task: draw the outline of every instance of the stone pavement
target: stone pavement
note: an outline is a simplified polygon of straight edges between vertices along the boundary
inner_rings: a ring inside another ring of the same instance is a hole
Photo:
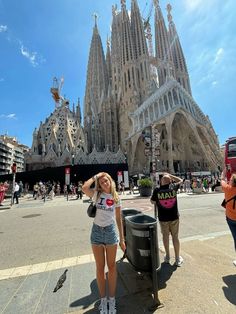
[[[171,264],[162,264],[158,275],[159,289],[158,296],[164,307],[149,312],[152,301],[152,286],[149,274],[137,273],[126,260],[118,261],[123,254],[119,250],[117,261],[118,275],[117,298],[117,314],[165,313],[185,314],[196,313],[224,313],[228,314],[236,313],[236,267],[231,263],[235,257],[231,235],[227,234],[219,236],[201,239],[196,239],[181,243],[181,253],[184,259],[184,266],[176,268],[172,259]],[[62,260],[11,269],[0,270],[0,313],[9,314],[31,314],[36,313],[40,314],[89,313],[98,313],[98,291],[95,278],[95,264],[91,254],[84,256],[79,256]],[[67,267],[67,279],[62,288],[55,293],[52,292],[58,279]],[[163,260],[164,251],[160,248],[160,259]],[[16,206],[27,204],[27,199]],[[60,202],[59,198],[56,202]]]

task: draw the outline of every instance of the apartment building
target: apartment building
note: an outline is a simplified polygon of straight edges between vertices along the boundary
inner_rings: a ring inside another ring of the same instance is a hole
[[[6,135],[0,135],[0,175],[7,174],[11,173],[11,167],[13,163],[16,163],[17,167],[17,172],[23,172],[25,167],[24,162],[24,155],[29,149],[26,145],[20,144],[15,137],[11,137]]]

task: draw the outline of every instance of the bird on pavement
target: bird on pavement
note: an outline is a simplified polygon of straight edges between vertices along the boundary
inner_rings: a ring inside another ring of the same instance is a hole
[[[62,275],[60,277],[53,291],[54,292],[55,292],[62,287],[64,282],[65,282],[66,278],[66,273],[68,270],[67,268]]]

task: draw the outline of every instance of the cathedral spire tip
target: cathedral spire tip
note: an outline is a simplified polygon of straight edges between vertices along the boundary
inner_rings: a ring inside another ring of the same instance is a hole
[[[93,12],[94,23],[95,21],[94,27],[98,28],[97,27],[98,14],[95,12],[94,14]]]
[[[156,9],[159,7],[159,0],[153,0],[153,3]]]
[[[168,15],[167,15],[169,23],[171,23],[173,19],[172,18],[171,12],[172,8],[173,7],[169,4],[167,4],[167,8],[166,9],[168,13]]]
[[[126,8],[126,0],[121,0],[121,6],[122,8]]]

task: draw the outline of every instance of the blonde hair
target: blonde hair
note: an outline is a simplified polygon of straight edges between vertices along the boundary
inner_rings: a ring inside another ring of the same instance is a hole
[[[119,196],[116,190],[116,186],[114,181],[111,176],[107,173],[105,173],[103,177],[107,177],[110,182],[111,186],[111,194],[116,204],[117,203],[119,202]],[[97,190],[98,194],[102,193],[103,191],[103,190],[99,182],[100,177],[97,181],[96,179],[95,189]]]

